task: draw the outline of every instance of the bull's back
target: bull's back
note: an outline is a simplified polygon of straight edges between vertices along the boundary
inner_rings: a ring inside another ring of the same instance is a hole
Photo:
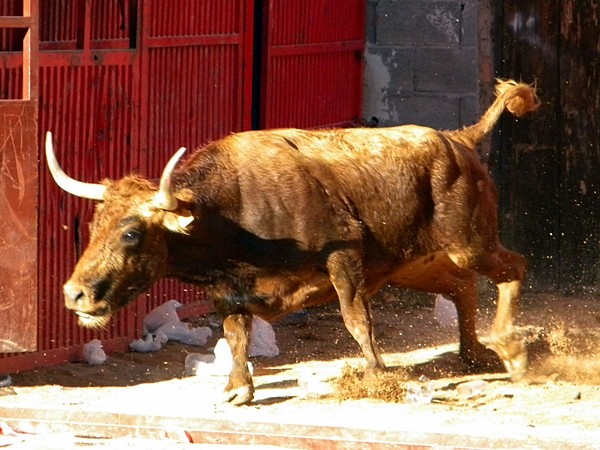
[[[231,136],[231,148],[235,148],[241,173],[239,180],[244,208],[252,204],[248,215],[242,219],[246,225],[274,238],[288,238],[314,241],[310,246],[317,246],[327,241],[357,237],[349,235],[348,220],[355,221],[361,228],[363,235],[381,249],[395,253],[401,251],[410,253],[415,246],[423,245],[427,239],[423,234],[433,212],[430,175],[432,162],[439,158],[438,151],[447,152],[436,142],[441,139],[438,132],[424,127],[406,126],[383,129],[353,129],[310,131],[287,129],[242,133]]]

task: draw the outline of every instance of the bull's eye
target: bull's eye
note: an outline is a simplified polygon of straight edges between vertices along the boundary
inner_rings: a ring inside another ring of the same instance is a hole
[[[131,229],[124,232],[121,237],[121,241],[125,244],[129,246],[135,246],[140,244],[142,238],[142,234],[139,230],[133,229]]]

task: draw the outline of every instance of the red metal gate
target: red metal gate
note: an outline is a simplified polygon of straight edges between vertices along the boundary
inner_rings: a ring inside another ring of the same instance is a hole
[[[215,140],[230,132],[250,129],[251,118],[253,2],[241,0],[178,0],[167,2],[143,2],[141,36],[141,76],[140,141],[139,153],[142,173],[159,177],[165,163],[179,147],[184,146],[191,150],[210,140]],[[169,298],[198,299],[201,294],[198,289],[172,281],[164,280],[150,292],[148,306],[153,307]]]
[[[11,100],[0,100],[0,339],[0,352],[34,351],[37,347],[37,250],[38,246],[37,227],[37,158],[37,99],[38,89],[37,52],[38,42],[37,1],[20,1],[18,11],[13,4],[4,4],[0,9],[0,48],[9,45],[23,51],[16,54],[26,63],[18,67],[6,67],[6,71],[19,74],[21,87],[13,86]]]
[[[362,81],[365,17],[365,0],[266,0],[264,17],[261,113],[260,128],[272,128],[289,126],[307,128],[358,121],[361,116]]]
[[[253,3],[242,0],[215,0],[204,2],[189,0],[165,3],[128,0],[108,0],[101,2],[86,0],[41,0],[40,86],[37,148],[41,147],[44,130],[53,130],[59,160],[67,172],[78,179],[95,182],[103,178],[117,178],[134,171],[157,178],[172,152],[182,145],[192,148],[229,132],[247,129],[250,123],[250,106],[246,101],[251,79],[246,71],[251,70],[252,53],[249,45],[252,35]],[[141,329],[141,320],[147,310],[172,297],[186,303],[205,300],[202,291],[170,280],[159,283],[145,296],[151,301],[138,301],[119,314],[107,329],[98,332],[79,328],[75,317],[63,307],[61,285],[67,279],[88,239],[88,225],[94,209],[93,203],[61,192],[50,177],[43,157],[34,172],[39,174],[39,281],[37,294],[38,316],[38,352],[32,355],[3,354],[3,370],[13,370],[78,358],[83,344],[93,338],[101,338],[106,348],[124,348]],[[13,34],[2,36],[0,79],[3,98],[15,98],[23,83],[19,68],[23,62],[13,50],[19,50],[19,37]],[[14,0],[11,11],[2,14],[19,14],[20,0]]]
[[[144,2],[137,0],[40,0],[40,85],[37,148],[41,148],[44,131],[52,130],[60,163],[71,176],[92,183],[104,178],[118,178],[133,171],[157,178],[170,155],[182,145],[191,149],[231,132],[246,130],[252,127],[252,88],[263,86],[259,96],[263,107],[262,125],[311,127],[348,121],[360,116],[361,56],[363,45],[364,2],[359,0],[314,0],[309,8],[303,1],[269,0],[261,13],[267,14],[268,32],[265,36],[262,83],[253,86],[254,50],[254,0],[174,0],[167,2]],[[206,300],[199,289],[171,280],[159,282],[145,297],[118,314],[107,329],[100,331],[83,330],[63,305],[61,285],[69,276],[88,239],[88,224],[93,213],[94,203],[61,192],[50,177],[42,154],[38,166],[39,180],[37,352],[31,355],[0,354],[2,370],[15,370],[78,358],[83,344],[93,338],[100,338],[108,350],[125,347],[141,328],[141,320],[147,310],[172,297],[186,303]],[[0,34],[0,98],[17,98],[23,84],[20,53],[22,34]],[[17,15],[22,0],[3,0],[0,14]]]

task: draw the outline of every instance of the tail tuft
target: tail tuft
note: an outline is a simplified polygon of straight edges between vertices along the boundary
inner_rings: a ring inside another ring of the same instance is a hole
[[[541,103],[537,96],[535,86],[517,82],[513,80],[505,80],[497,79],[497,84],[495,92],[497,97],[501,97],[505,93],[510,92],[510,97],[506,104],[506,108],[515,116],[520,117],[528,113],[536,111],[539,107]]]
[[[541,104],[537,96],[535,85],[530,85],[512,80],[504,80],[498,79],[496,87],[496,99],[483,115],[478,123],[458,131],[451,132],[454,139],[462,141],[470,147],[474,149],[476,144],[482,141],[491,131],[498,121],[504,110],[507,109],[513,114],[518,117],[537,110]]]

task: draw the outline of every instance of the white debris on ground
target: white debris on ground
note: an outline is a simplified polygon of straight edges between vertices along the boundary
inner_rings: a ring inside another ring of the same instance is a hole
[[[99,339],[94,339],[84,345],[83,350],[83,357],[84,361],[91,365],[101,365],[106,361],[107,357],[105,352]]]
[[[225,339],[221,338],[217,342],[214,349],[214,354],[202,354],[196,353],[187,355],[185,363],[186,373],[190,375],[204,376],[213,375],[228,375],[232,367],[232,355],[230,347]],[[279,355],[279,350],[276,342],[275,333],[271,325],[267,322],[257,317],[253,317],[252,330],[250,337],[249,356],[257,356],[274,357]],[[253,372],[252,362],[248,362],[248,366],[251,373]]]
[[[435,299],[434,310],[434,317],[439,324],[443,326],[451,326],[455,327],[458,322],[458,316],[456,308],[454,302],[446,298],[442,295],[438,294]]]
[[[139,352],[151,352],[159,350],[169,340],[197,346],[205,345],[207,341],[212,335],[212,329],[208,327],[192,327],[188,324],[181,321],[177,313],[182,304],[176,300],[170,300],[153,309],[143,320],[144,330],[144,337],[130,343],[131,350]],[[213,366],[209,368],[204,368],[199,371],[213,374],[230,373],[232,361],[231,352],[225,340],[221,338],[214,350],[214,354],[192,354],[188,356],[190,368],[187,372],[197,373],[196,367],[201,364]],[[257,356],[274,357],[280,354],[277,344],[274,331],[271,325],[264,320],[253,316],[252,329],[250,338],[249,357]]]
[[[266,321],[255,316],[253,317],[251,337],[250,336],[249,356],[256,356],[275,357],[279,355],[279,350],[276,342],[275,333],[271,325]]]
[[[185,362],[185,370],[188,375],[205,376],[227,376],[231,371],[233,363],[231,350],[225,339],[221,338],[217,342],[214,349],[214,354],[201,354],[195,353],[187,355]],[[253,366],[251,362],[247,362],[251,375],[253,372]]]
[[[155,335],[147,333],[144,338],[140,338],[130,343],[130,349],[134,351],[141,352],[151,352],[159,350],[168,340],[167,336],[162,330],[158,330]]]
[[[143,319],[143,323],[144,329],[151,333],[155,333],[161,326],[167,323],[180,321],[177,311],[182,305],[179,301],[173,299],[166,302],[150,311]]]
[[[135,351],[142,352],[150,352],[159,350],[168,340],[177,341],[189,345],[201,346],[206,344],[207,340],[212,336],[212,330],[208,327],[193,327],[188,324],[181,321],[177,313],[177,309],[183,305],[176,300],[170,300],[155,308],[145,317],[143,322],[144,328],[144,337],[136,340],[130,343],[130,348]]]

